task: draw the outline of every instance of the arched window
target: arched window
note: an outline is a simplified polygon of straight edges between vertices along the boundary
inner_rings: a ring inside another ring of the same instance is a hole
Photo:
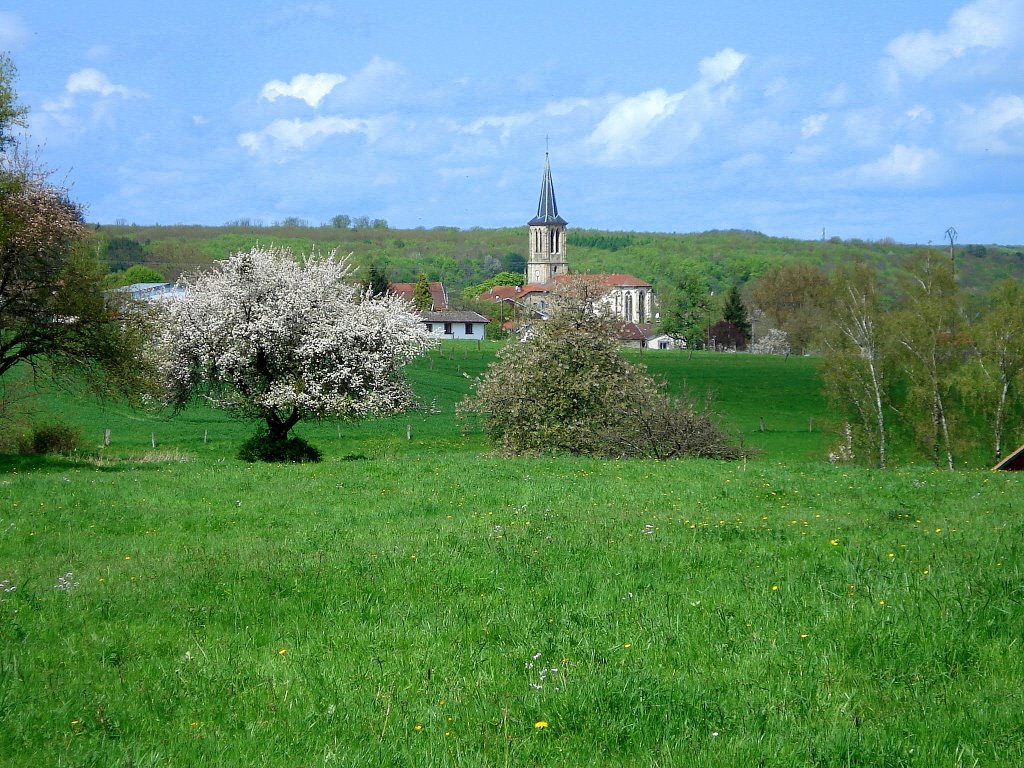
[[[631,323],[633,320],[633,298],[631,293],[627,292],[625,295],[625,315],[624,320]]]
[[[646,318],[646,294],[642,291],[638,293],[638,323],[644,323]]]

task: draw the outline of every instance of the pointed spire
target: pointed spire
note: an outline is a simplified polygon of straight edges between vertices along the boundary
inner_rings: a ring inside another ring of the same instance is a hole
[[[544,173],[536,217],[527,224],[533,225],[555,224],[566,225],[567,223],[558,213],[550,167],[549,156],[546,151]]]

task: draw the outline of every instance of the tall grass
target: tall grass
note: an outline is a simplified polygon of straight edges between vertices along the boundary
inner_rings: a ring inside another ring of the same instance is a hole
[[[306,425],[302,434],[326,450],[322,465],[248,466],[231,457],[250,428],[197,408],[170,422],[60,396],[51,401],[88,434],[113,433],[104,461],[4,457],[0,490],[0,764],[13,766],[350,765],[829,765],[1024,765],[1024,663],[1019,648],[1024,616],[1024,526],[1019,515],[1020,477],[1009,473],[941,473],[917,467],[877,472],[807,460],[820,433],[803,431],[809,410],[731,410],[730,419],[750,440],[763,435],[765,454],[746,463],[606,461],[561,457],[514,459],[489,456],[478,434],[460,432],[449,407],[488,358],[469,345],[446,348],[411,373],[440,411],[356,426]],[[755,400],[762,363],[718,378],[719,404],[728,405],[745,388]],[[695,355],[689,385],[700,390],[716,364]],[[152,462],[151,433],[167,459]],[[765,416],[766,433],[750,421]]]

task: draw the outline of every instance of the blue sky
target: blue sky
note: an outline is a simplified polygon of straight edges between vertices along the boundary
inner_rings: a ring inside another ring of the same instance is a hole
[[[0,11],[0,43],[18,66],[18,97],[31,108],[30,133],[44,161],[97,222],[220,224],[240,217],[268,223],[294,215],[318,224],[339,213],[387,219],[392,227],[521,226],[534,214],[548,141],[560,213],[576,228],[677,232],[735,228],[801,238],[833,237],[940,243],[953,225],[962,242],[1024,244],[1024,0],[913,0],[832,4],[806,0],[634,2],[360,2],[176,2],[9,0]]]

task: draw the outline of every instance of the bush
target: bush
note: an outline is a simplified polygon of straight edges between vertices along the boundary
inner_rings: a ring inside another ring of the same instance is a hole
[[[265,432],[260,432],[250,438],[241,446],[237,455],[239,459],[249,462],[268,462],[315,463],[321,461],[322,455],[320,451],[301,438],[292,436],[284,439],[275,439]]]
[[[72,453],[80,448],[82,440],[80,430],[69,425],[56,423],[35,426],[29,433],[19,437],[17,446],[19,453],[27,455],[66,454]]]
[[[528,342],[510,342],[476,385],[475,393],[458,406],[461,414],[481,414],[487,434],[508,454],[568,453],[606,457],[643,457],[663,459],[684,456],[735,458],[742,452],[731,445],[706,412],[699,411],[686,399],[668,397],[662,385],[652,379],[644,369],[625,360],[620,353],[615,324],[598,310],[599,297],[586,294],[586,286],[579,286],[584,293],[559,297],[559,308],[548,321],[534,325]]]

